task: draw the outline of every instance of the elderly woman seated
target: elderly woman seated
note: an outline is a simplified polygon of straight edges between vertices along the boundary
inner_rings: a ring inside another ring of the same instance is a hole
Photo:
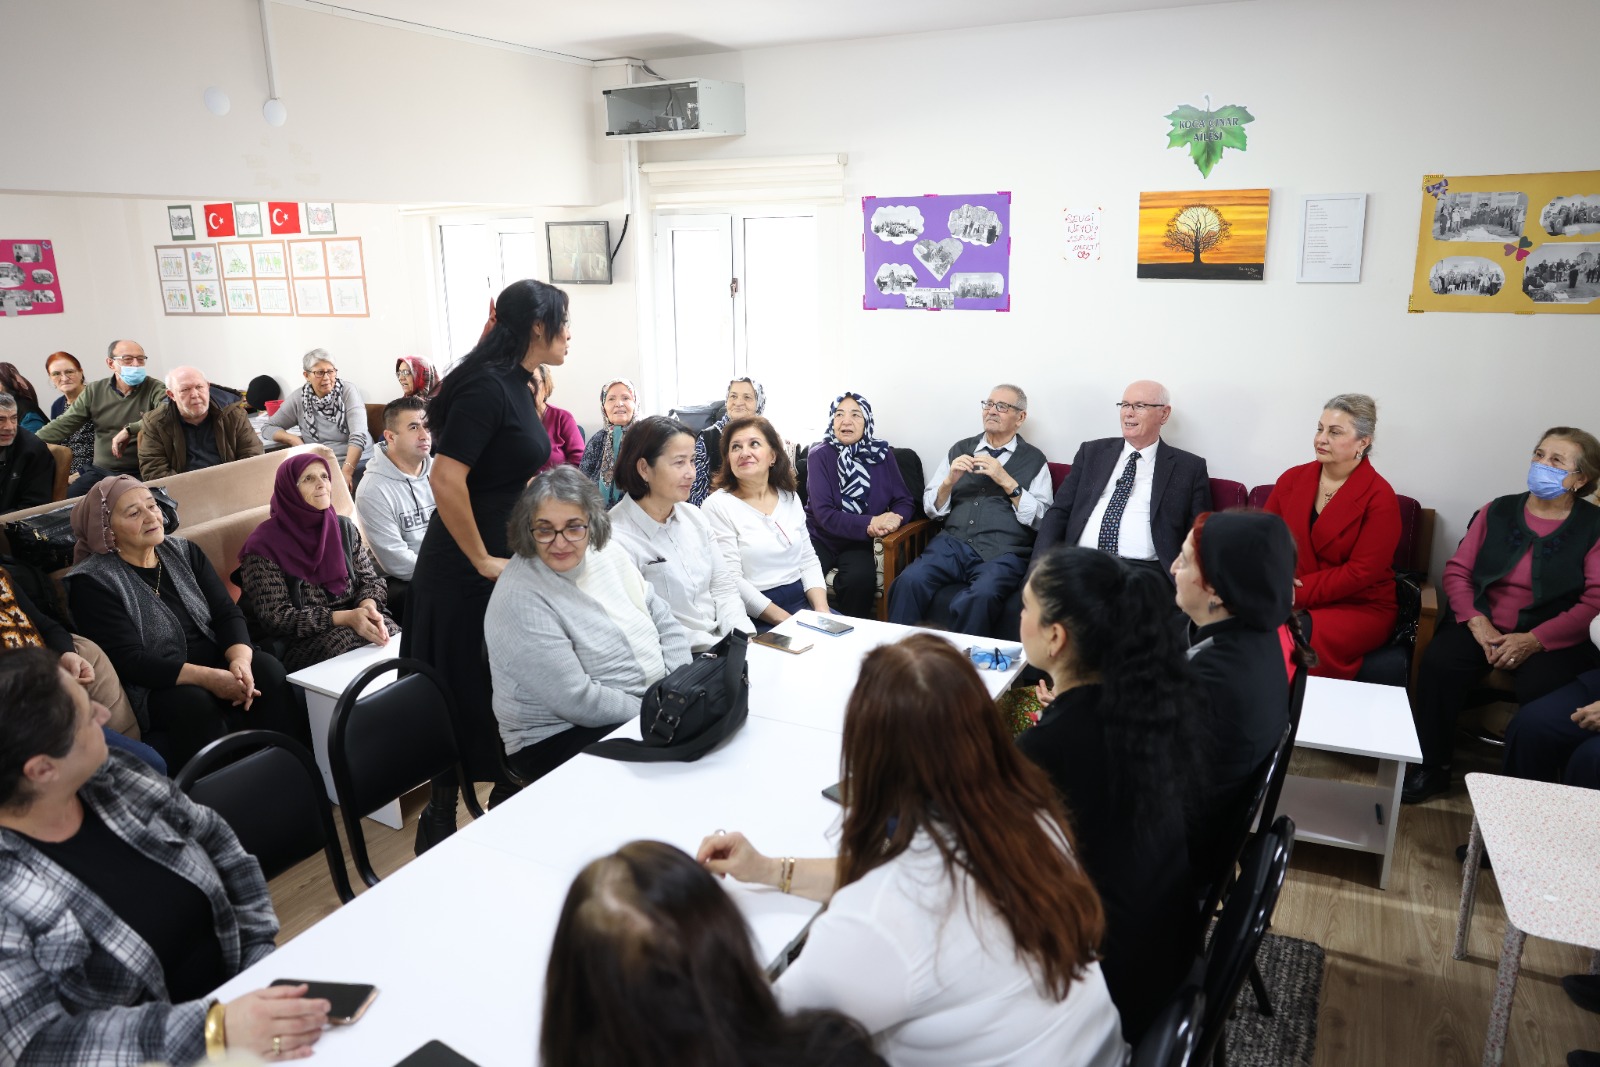
[[[371,447],[365,404],[356,388],[338,377],[337,367],[326,350],[317,347],[303,356],[303,373],[307,383],[297,392],[291,392],[275,414],[268,418],[265,425],[273,430],[273,440],[289,446],[311,443],[322,444],[331,449],[342,464],[342,474],[348,487],[353,490],[356,477],[364,468],[366,454]],[[299,425],[299,437],[287,431]]]
[[[645,689],[690,660],[688,637],[668,606],[646,583],[625,549],[610,545],[611,522],[594,484],[572,467],[563,465],[537,476],[515,504],[508,526],[508,541],[514,554],[496,582],[484,622],[493,686],[493,705],[512,770],[529,782],[550,771],[620,724],[638,715]]]
[[[148,488],[130,475],[97,481],[73,508],[71,520],[78,562],[66,578],[70,610],[84,636],[98,644],[116,668],[146,738],[176,769],[207,744],[233,730],[254,727],[278,730],[310,744],[306,713],[292,700],[280,661],[252,648],[244,618],[202,550],[188,540],[165,535],[162,514]]]
[[[210,999],[208,993],[272,952],[278,927],[261,869],[217,813],[198,805],[131,755],[107,749],[101,728],[109,715],[47,650],[29,649],[0,655],[0,1013],[5,1064],[187,1064],[234,1055],[294,1060],[309,1054],[327,1022],[328,1001],[306,997],[305,985],[258,989],[225,1003]]]
[[[594,433],[584,447],[579,469],[599,487],[604,504],[608,508],[617,503],[624,494],[615,484],[616,459],[626,432],[634,423],[637,413],[637,395],[631,380],[615,379],[605,383],[600,392],[602,427]]]
[[[1479,510],[1456,552],[1444,567],[1442,585],[1449,606],[1423,656],[1412,706],[1424,759],[1406,774],[1403,801],[1418,803],[1449,788],[1456,720],[1474,682],[1495,668],[1513,672],[1517,703],[1532,703],[1600,664],[1586,633],[1600,610],[1600,509],[1586,500],[1600,477],[1600,440],[1572,426],[1547,429],[1532,452],[1526,491],[1499,497]]]
[[[291,672],[369,644],[384,646],[400,629],[387,613],[387,589],[353,521],[333,510],[331,474],[327,460],[315,454],[301,454],[284,461],[276,471],[269,518],[256,528],[242,545],[239,578],[243,601],[266,633],[285,640],[284,664]]]

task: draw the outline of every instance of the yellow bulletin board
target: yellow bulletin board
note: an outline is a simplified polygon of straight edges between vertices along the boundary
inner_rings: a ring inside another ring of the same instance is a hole
[[[1600,314],[1600,171],[1552,173],[1475,176],[1429,175],[1423,179],[1418,251],[1409,311]]]

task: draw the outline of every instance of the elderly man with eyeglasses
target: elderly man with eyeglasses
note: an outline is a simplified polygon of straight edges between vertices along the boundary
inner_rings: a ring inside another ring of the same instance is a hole
[[[96,429],[93,465],[82,472],[69,488],[68,496],[79,497],[102,478],[123,474],[139,476],[139,462],[136,439],[140,433],[144,416],[167,399],[164,381],[147,375],[148,358],[142,346],[131,340],[115,340],[108,346],[106,363],[112,377],[90,382],[65,411],[38,431],[39,439],[51,444],[63,444],[87,421],[93,421]]]
[[[889,621],[912,626],[930,622],[963,633],[990,636],[1016,630],[1014,621],[1004,619],[1006,602],[1024,581],[1037,527],[1049,505],[1051,482],[1046,456],[1017,432],[1027,417],[1027,396],[1019,386],[1004,384],[996,386],[981,404],[983,433],[957,441],[929,477],[923,507],[931,519],[944,518],[944,529],[889,588]],[[958,587],[945,608],[938,607],[946,587]]]
[[[1158,569],[1170,581],[1170,570],[1196,517],[1212,506],[1206,460],[1162,441],[1161,431],[1172,413],[1170,393],[1160,382],[1143,380],[1130,383],[1117,405],[1122,436],[1083,442],[1040,528],[1035,552],[1040,555],[1058,543],[1100,549],[1134,564]]]

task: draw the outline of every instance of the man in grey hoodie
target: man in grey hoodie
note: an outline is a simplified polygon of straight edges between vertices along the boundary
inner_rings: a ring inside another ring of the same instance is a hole
[[[436,506],[429,479],[431,468],[431,437],[427,423],[424,400],[416,395],[395,400],[385,407],[383,441],[373,456],[355,494],[355,503],[367,542],[388,580],[390,609],[397,619],[403,619],[404,595],[416,565],[417,552]]]

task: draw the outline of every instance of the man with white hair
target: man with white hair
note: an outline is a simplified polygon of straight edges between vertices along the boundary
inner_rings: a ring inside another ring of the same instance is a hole
[[[194,367],[175,367],[166,378],[166,393],[169,403],[145,416],[138,446],[140,476],[146,481],[218,465],[262,454],[264,447],[240,404],[223,407],[211,398],[207,378]]]
[[[1040,527],[1034,559],[1059,543],[1105,550],[1131,563],[1157,568],[1170,580],[1170,570],[1197,516],[1212,507],[1206,460],[1162,441],[1161,430],[1173,411],[1169,392],[1160,382],[1141,380],[1129,385],[1117,403],[1122,436],[1083,442]]]

